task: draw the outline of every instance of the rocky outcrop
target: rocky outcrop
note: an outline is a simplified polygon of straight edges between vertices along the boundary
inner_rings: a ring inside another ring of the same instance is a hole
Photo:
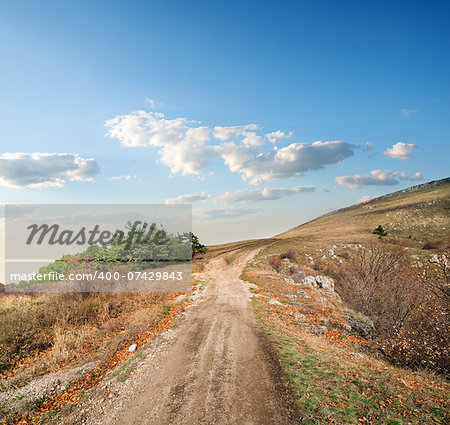
[[[334,291],[334,280],[330,278],[325,276],[320,275],[318,276],[308,276],[303,279],[302,282],[303,285],[309,285],[318,288],[324,289],[330,291]]]
[[[373,340],[376,336],[376,331],[374,326],[371,320],[367,317],[355,312],[349,311],[343,315],[347,323],[345,328],[351,332],[366,339]]]

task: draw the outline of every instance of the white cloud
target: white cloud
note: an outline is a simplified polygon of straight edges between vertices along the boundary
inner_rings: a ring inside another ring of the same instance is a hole
[[[412,151],[418,147],[414,144],[410,144],[402,142],[399,142],[395,144],[390,148],[383,152],[383,155],[398,159],[408,159],[412,157]]]
[[[110,180],[125,181],[129,181],[133,179],[137,179],[137,175],[136,174],[132,175],[128,174],[129,175],[124,175],[114,176],[110,178]]]
[[[268,133],[264,137],[257,134],[258,126],[254,124],[227,127],[217,126],[211,131],[209,127],[201,126],[195,121],[190,121],[185,118],[166,119],[163,113],[139,111],[126,115],[121,115],[107,121],[108,136],[119,140],[124,147],[154,147],[159,149],[160,162],[169,167],[172,173],[190,174],[197,175],[207,167],[214,158],[221,157],[232,172],[240,173],[245,180],[249,180],[251,184],[283,178],[289,178],[301,175],[305,171],[323,168],[327,165],[341,162],[353,155],[353,145],[339,141],[315,142],[311,144],[301,143],[294,143],[279,149],[275,145],[271,151],[264,150],[267,140],[271,142],[288,137],[292,134],[279,131]]]
[[[425,178],[420,172],[416,172],[412,178],[410,179],[413,181],[421,181],[425,180]]]
[[[417,113],[419,111],[417,110],[409,110],[404,108],[400,110],[400,115],[401,113],[402,118],[409,118],[413,113]]]
[[[217,197],[213,198],[214,201],[219,203],[228,204],[236,202],[248,203],[280,199],[284,197],[304,193],[310,193],[315,191],[315,187],[305,186],[298,186],[291,188],[274,188],[276,189],[267,188],[260,190],[242,190],[230,192],[227,192]]]
[[[367,174],[351,175],[336,177],[335,180],[337,184],[343,185],[351,189],[357,189],[362,186],[396,185],[399,183],[398,179],[396,178],[397,174],[393,173],[389,170],[374,170]]]
[[[245,146],[240,146],[233,143],[227,143],[223,145],[221,153],[230,171],[241,173],[244,180],[249,180],[250,184],[259,184],[265,181],[299,176],[305,171],[324,168],[326,165],[341,162],[353,155],[353,145],[339,141],[334,141],[324,142],[318,141],[311,144],[299,143],[294,143],[280,149],[275,148],[266,154]]]
[[[145,101],[149,104],[152,109],[154,109],[156,105],[156,101],[150,98],[145,98]]]
[[[375,198],[376,197],[372,196],[367,195],[365,196],[364,196],[357,200],[356,203],[358,203],[358,204],[367,202]]]
[[[124,147],[142,147],[149,146],[159,148],[160,162],[169,167],[172,173],[191,174],[197,174],[202,170],[207,167],[210,161],[217,156],[216,147],[206,144],[210,139],[210,131],[208,127],[197,126],[197,122],[188,120],[184,118],[166,119],[163,114],[154,112],[137,111],[127,115],[121,115],[107,121],[108,136],[119,140]]]
[[[193,211],[193,218],[199,220],[212,220],[233,218],[256,213],[261,210],[258,208],[219,208],[215,209],[198,209]]]
[[[67,180],[74,181],[91,181],[94,175],[98,173],[99,167],[94,159],[87,159],[81,158],[78,154],[58,153],[37,153],[4,153],[0,155],[0,186],[13,187],[13,188],[28,187],[34,188],[54,186],[61,187],[65,185]]]
[[[274,144],[278,142],[280,140],[292,137],[293,133],[291,132],[286,133],[282,131],[278,130],[270,133],[266,133],[265,136],[269,142],[273,143]]]
[[[249,125],[233,126],[224,127],[222,126],[214,126],[214,137],[219,140],[225,141],[236,137],[248,135],[249,132],[253,132],[259,128],[256,124],[247,124]]]
[[[190,203],[198,201],[202,201],[210,199],[210,195],[208,195],[204,190],[203,192],[194,194],[188,194],[179,196],[175,198],[171,198],[164,200],[165,204],[179,204]]]
[[[259,146],[264,144],[264,139],[260,136],[256,134],[254,130],[258,130],[258,126],[255,124],[249,124],[249,125],[225,127],[219,126],[214,127],[214,137],[219,140],[224,141],[237,138],[241,138],[240,142],[245,146]]]
[[[416,181],[424,177],[420,173],[416,173],[413,178],[409,178],[406,173],[388,170],[373,170],[368,174],[351,175],[336,177],[335,179],[336,183],[343,185],[353,190],[361,187],[362,186],[387,186],[399,184],[400,180],[407,180]]]

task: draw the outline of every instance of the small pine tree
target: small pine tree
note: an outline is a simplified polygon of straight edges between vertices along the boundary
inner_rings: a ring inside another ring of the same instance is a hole
[[[372,234],[374,234],[378,235],[379,239],[383,239],[381,238],[388,235],[388,234],[385,230],[381,225],[377,225],[379,226],[377,227],[373,230]]]
[[[198,253],[206,253],[208,249],[207,248],[206,246],[200,243],[198,237],[192,233],[191,233],[192,253],[192,258],[194,258],[195,254]]]

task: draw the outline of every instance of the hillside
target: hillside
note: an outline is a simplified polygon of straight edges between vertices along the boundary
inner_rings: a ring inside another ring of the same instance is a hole
[[[388,231],[389,236],[386,240],[395,240],[405,242],[408,247],[419,248],[427,241],[440,240],[447,243],[450,241],[450,178],[446,178],[413,187],[373,199],[369,201],[331,212],[276,236],[283,239],[300,237],[305,240],[342,242],[357,241],[361,242],[372,240],[371,231],[380,224]]]

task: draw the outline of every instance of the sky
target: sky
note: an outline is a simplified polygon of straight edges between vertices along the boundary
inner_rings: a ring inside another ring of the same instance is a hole
[[[2,203],[167,203],[192,203],[194,232],[207,244],[273,236],[329,211],[424,182],[448,177],[450,114],[450,3],[446,1],[387,1],[365,2],[343,1],[100,1],[0,1],[0,192]]]

